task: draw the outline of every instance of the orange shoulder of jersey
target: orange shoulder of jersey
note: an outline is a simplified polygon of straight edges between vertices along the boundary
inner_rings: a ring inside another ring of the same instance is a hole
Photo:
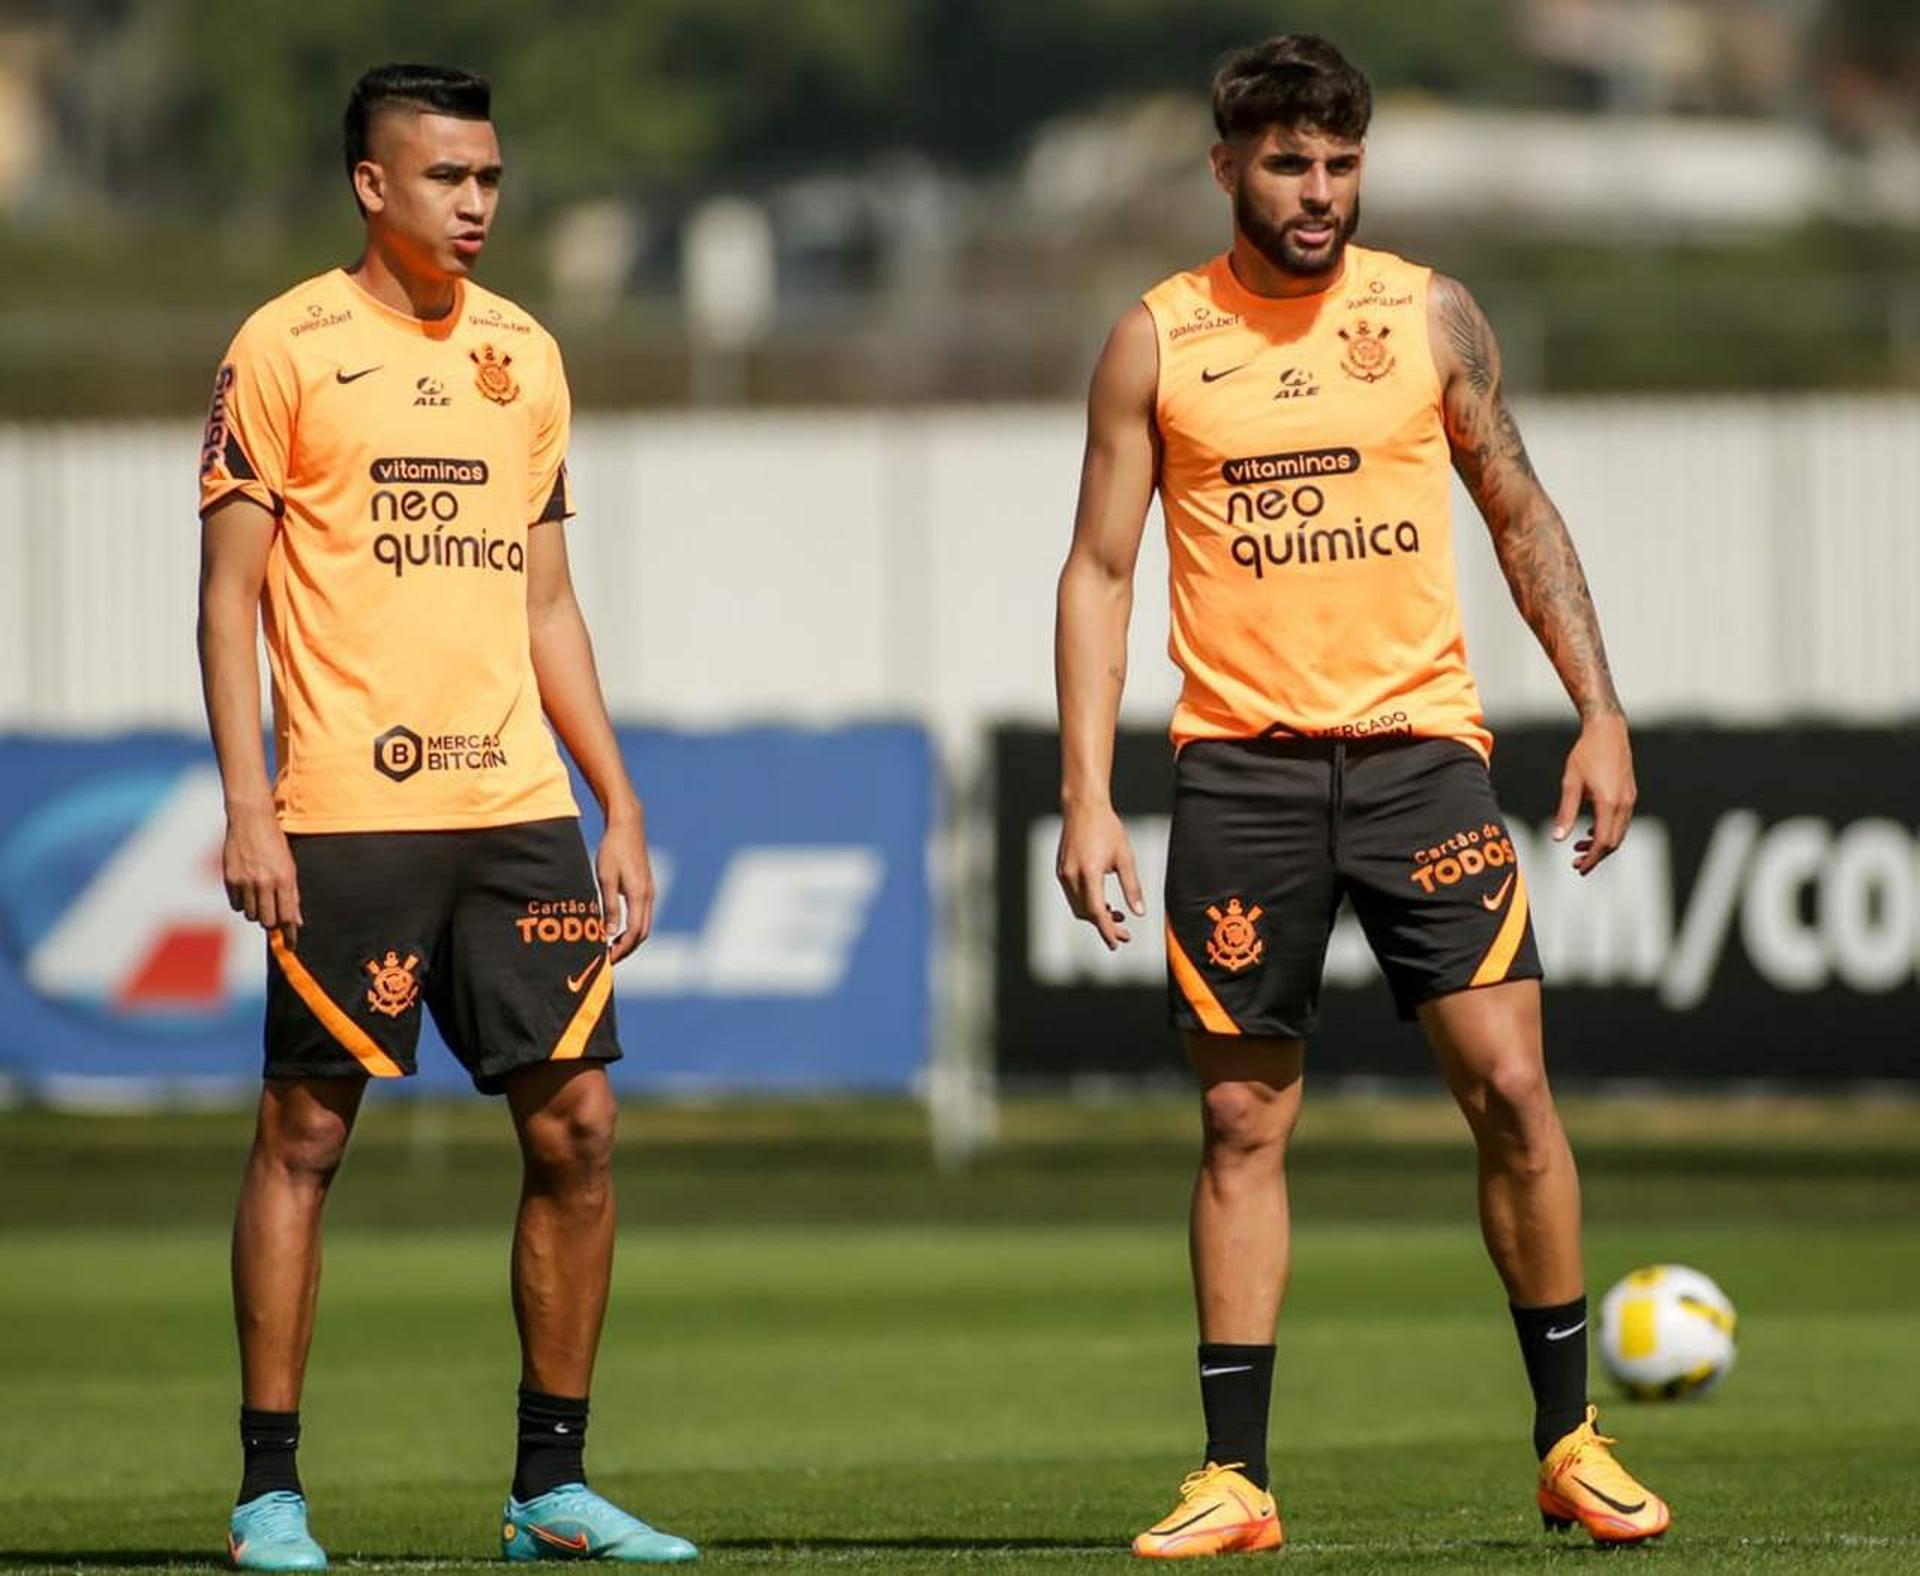
[[[1317,294],[1283,298],[1256,296],[1236,279],[1227,256],[1162,281],[1143,297],[1156,328],[1160,360],[1155,415],[1162,442],[1160,488],[1169,541],[1172,607],[1170,653],[1185,677],[1173,728],[1176,743],[1202,737],[1454,737],[1487,755],[1491,742],[1466,658],[1455,585],[1451,529],[1451,460],[1427,326],[1428,269],[1384,252],[1349,245],[1340,276]]]
[[[264,617],[274,685],[278,810],[290,831],[468,828],[576,813],[566,774],[541,716],[528,650],[525,580],[529,532],[573,512],[564,468],[571,413],[560,356],[549,334],[509,301],[465,284],[446,318],[425,321],[389,308],[338,269],[306,282],[256,312],[239,331],[217,377],[200,463],[203,513],[237,492],[270,509],[277,521],[268,561]]]

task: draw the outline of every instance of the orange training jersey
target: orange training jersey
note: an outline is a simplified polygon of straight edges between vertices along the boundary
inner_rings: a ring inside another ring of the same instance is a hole
[[[1430,270],[1383,252],[1349,246],[1338,282],[1319,294],[1286,300],[1256,296],[1238,283],[1225,256],[1159,283],[1143,297],[1156,326],[1159,357],[1156,421],[1162,442],[1160,488],[1170,553],[1172,612],[1170,654],[1186,676],[1172,729],[1176,746],[1194,739],[1266,737],[1456,737],[1487,758],[1492,744],[1466,658],[1456,592],[1450,526],[1451,471],[1438,376],[1426,333]]]
[[[571,409],[558,348],[548,334],[511,302],[464,283],[447,318],[429,324],[386,307],[336,269],[306,282],[257,311],[239,331],[217,376],[200,465],[201,513],[238,492],[271,510],[278,521],[267,564],[264,621],[272,679],[277,763],[276,808],[286,830],[304,832],[471,828],[578,814],[567,775],[543,718],[530,654],[525,572],[529,528],[572,514],[564,466]]]

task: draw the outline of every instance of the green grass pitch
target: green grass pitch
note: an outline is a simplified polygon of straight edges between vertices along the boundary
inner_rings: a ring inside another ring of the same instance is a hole
[[[1126,1538],[1164,1511],[1199,1442],[1182,1224],[1192,1116],[1183,1102],[1106,1108],[1015,1107],[1005,1145],[966,1176],[938,1176],[904,1107],[633,1111],[622,1151],[623,1228],[588,1455],[597,1487],[703,1546],[707,1565],[748,1570],[1130,1570]],[[1327,1571],[1484,1572],[1591,1568],[1687,1571],[1920,1571],[1920,1112],[1910,1107],[1572,1109],[1587,1173],[1593,1289],[1643,1261],[1681,1259],[1719,1278],[1742,1312],[1740,1366],[1704,1403],[1605,1406],[1626,1462],[1675,1504],[1676,1528],[1658,1547],[1611,1555],[1543,1532],[1531,1507],[1526,1392],[1501,1299],[1472,1227],[1472,1160],[1450,1113],[1422,1105],[1311,1103],[1295,1166],[1296,1268],[1281,1332],[1272,1436],[1289,1562]],[[238,1468],[223,1226],[247,1133],[232,1116],[77,1120],[15,1111],[0,1122],[0,1570],[213,1566]],[[340,1569],[417,1570],[491,1562],[510,1457],[515,1356],[504,1279],[515,1166],[497,1107],[371,1108],[335,1196],[301,1460],[318,1533]]]

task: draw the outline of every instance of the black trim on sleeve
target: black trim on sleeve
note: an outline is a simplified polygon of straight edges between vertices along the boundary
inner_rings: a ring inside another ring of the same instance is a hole
[[[236,497],[252,497],[248,489],[235,484],[202,503],[199,509],[199,516],[203,520],[222,505]],[[283,519],[285,511],[284,497],[269,490],[267,496],[271,513],[276,520]]]
[[[557,472],[552,490],[541,511],[532,523],[536,525],[565,519],[568,514],[566,476],[566,468],[563,460]]]
[[[237,480],[250,481],[258,480],[258,475],[235,435],[229,432],[224,454],[224,462],[229,475]]]

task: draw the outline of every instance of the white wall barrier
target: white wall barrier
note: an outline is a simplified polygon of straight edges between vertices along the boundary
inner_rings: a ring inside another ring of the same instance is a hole
[[[1052,595],[1073,504],[1082,437],[1076,408],[1041,406],[917,411],[582,417],[572,461],[581,514],[569,538],[611,703],[619,715],[673,724],[911,714],[931,721],[951,752],[968,755],[986,720],[1050,715]],[[1804,398],[1543,401],[1520,410],[1536,462],[1575,530],[1603,616],[1620,685],[1635,717],[1755,721],[1809,713],[1864,721],[1912,715],[1920,700],[1920,528],[1920,399]],[[185,423],[0,429],[0,727],[72,730],[196,722],[194,426]],[[1562,713],[1558,682],[1510,605],[1485,537],[1462,496],[1455,521],[1470,651],[1495,722]],[[1128,716],[1163,719],[1177,690],[1165,646],[1165,556],[1156,521],[1149,529],[1137,594]]]

